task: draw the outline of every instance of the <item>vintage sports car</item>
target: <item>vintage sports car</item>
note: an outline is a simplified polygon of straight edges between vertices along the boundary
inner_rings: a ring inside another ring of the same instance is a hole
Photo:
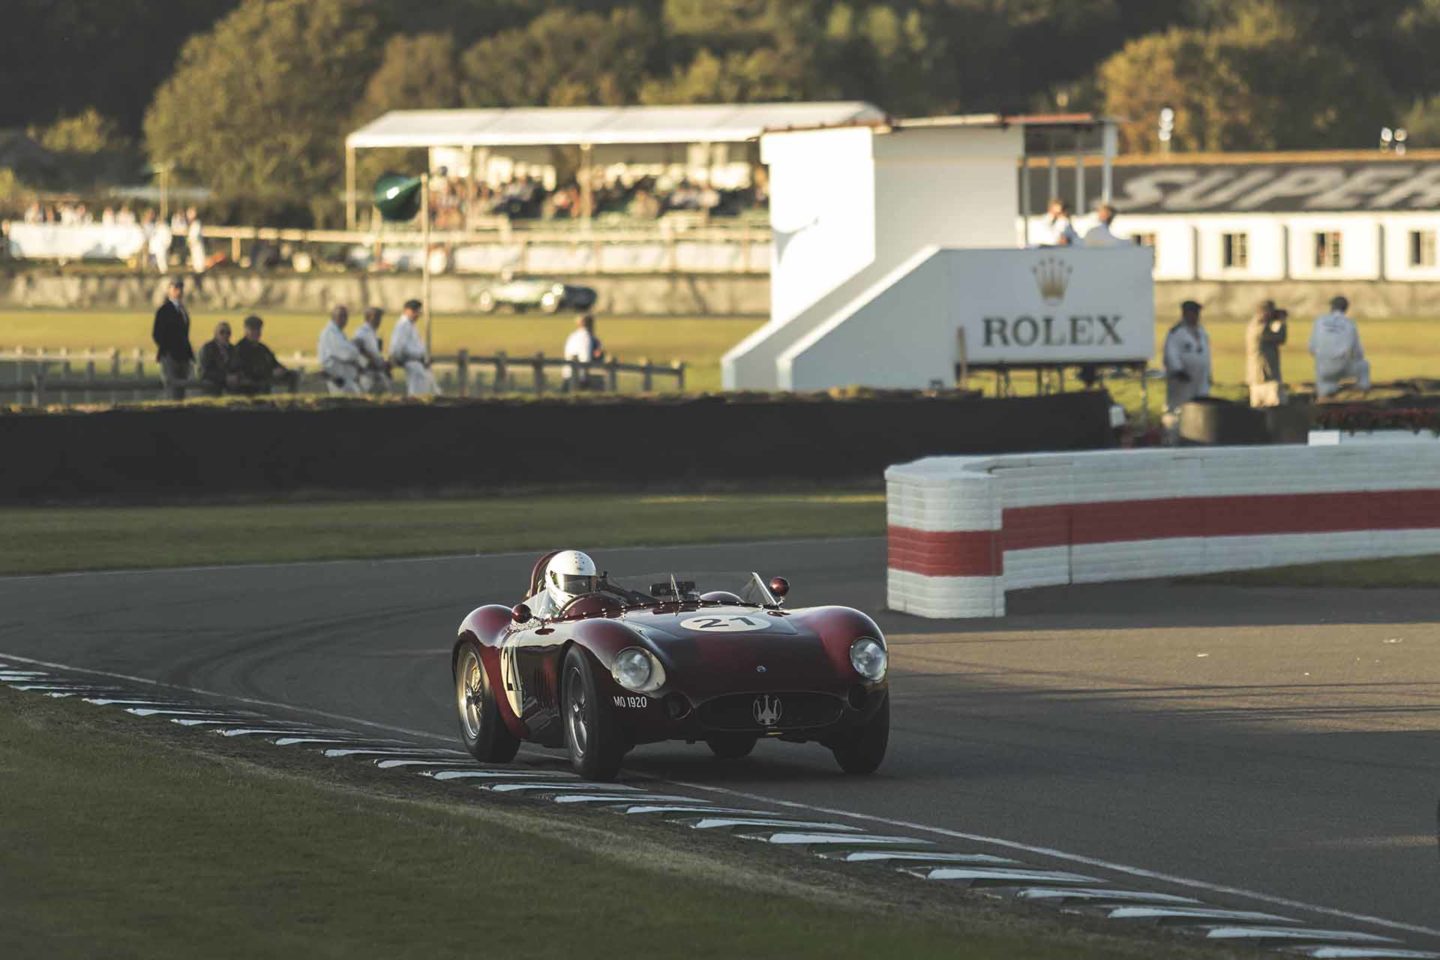
[[[662,574],[628,578],[594,577],[594,591],[576,597],[550,617],[535,617],[528,606],[481,605],[462,620],[451,659],[461,735],[466,749],[480,762],[509,763],[523,741],[568,749],[574,770],[593,780],[614,779],[626,752],[638,744],[675,740],[705,742],[720,759],[745,757],[761,738],[818,743],[830,749],[844,772],[872,773],[882,762],[888,741],[889,715],[886,641],[872,618],[854,609],[832,606],[787,610],[781,605],[790,588],[782,577],[765,581],[753,573],[709,575]],[[549,554],[536,564],[526,597],[540,595]]]
[[[483,312],[493,312],[501,306],[508,306],[516,312],[522,313],[529,309],[537,309],[549,313],[556,313],[566,309],[580,311],[591,309],[597,300],[596,291],[591,287],[567,284],[559,281],[541,278],[517,278],[505,280],[496,285],[480,291],[475,297],[476,307]]]

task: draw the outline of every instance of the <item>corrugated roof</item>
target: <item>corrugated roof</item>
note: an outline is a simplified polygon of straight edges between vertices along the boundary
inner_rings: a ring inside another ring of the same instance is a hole
[[[742,142],[754,139],[767,129],[837,125],[885,119],[884,111],[864,101],[832,102],[553,108],[514,108],[392,111],[346,136],[347,146],[358,149],[468,146],[489,147],[559,145],[681,144]]]

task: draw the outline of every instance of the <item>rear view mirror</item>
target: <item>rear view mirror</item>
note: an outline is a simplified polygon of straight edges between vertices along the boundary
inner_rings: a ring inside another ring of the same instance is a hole
[[[780,600],[784,599],[790,590],[790,586],[788,580],[778,576],[771,579],[768,586],[771,594]]]
[[[517,624],[522,624],[530,621],[533,617],[532,612],[528,605],[521,603],[512,608],[511,613],[513,622]]]

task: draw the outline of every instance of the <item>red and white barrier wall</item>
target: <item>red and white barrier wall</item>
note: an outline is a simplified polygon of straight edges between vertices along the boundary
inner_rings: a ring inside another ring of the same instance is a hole
[[[1371,445],[1183,448],[983,457],[939,457],[891,467],[886,472],[889,549],[888,602],[892,609],[935,618],[1001,616],[1005,611],[1005,591],[1030,587],[1193,574],[1335,560],[1440,553],[1440,441],[1430,438],[1408,443]]]

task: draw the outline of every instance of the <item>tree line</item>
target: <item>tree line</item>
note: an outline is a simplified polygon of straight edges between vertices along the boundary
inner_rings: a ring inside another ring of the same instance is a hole
[[[1123,147],[1131,152],[1156,150],[1156,119],[1163,106],[1176,110],[1173,148],[1178,151],[1368,147],[1384,126],[1408,125],[1414,146],[1440,142],[1440,63],[1428,54],[1440,40],[1440,0],[1001,0],[428,0],[105,0],[14,0],[0,52],[10,97],[0,104],[0,126],[28,125],[79,153],[98,139],[109,145],[132,143],[156,162],[174,163],[186,180],[211,187],[225,215],[322,224],[338,218],[343,135],[357,125],[396,108],[865,99],[898,115],[1053,110],[1104,112],[1124,119]]]

